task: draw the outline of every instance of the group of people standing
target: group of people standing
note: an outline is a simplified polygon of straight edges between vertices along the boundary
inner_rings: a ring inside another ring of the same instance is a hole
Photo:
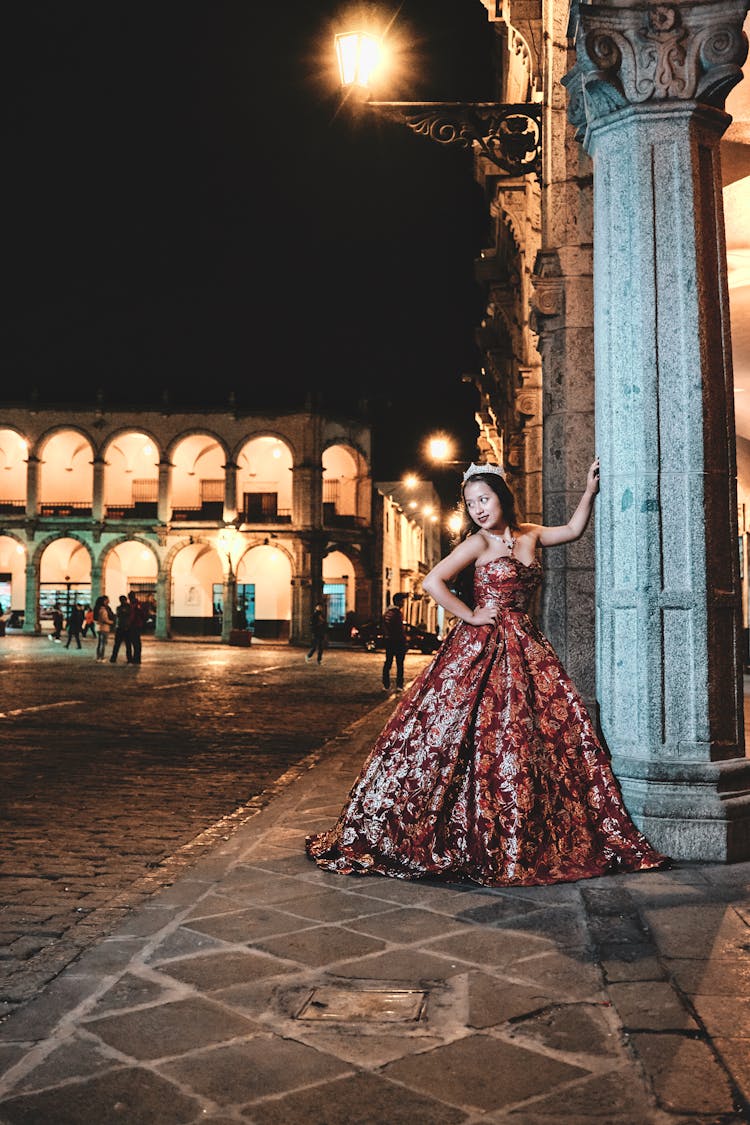
[[[97,641],[96,659],[99,663],[105,661],[110,633],[114,633],[114,641],[109,661],[116,664],[120,650],[124,644],[127,663],[141,664],[142,633],[146,623],[147,609],[132,590],[127,596],[120,594],[118,606],[113,611],[108,595],[98,597],[93,607],[80,605],[76,600],[69,612],[66,625],[59,603],[54,606],[52,618],[53,622],[52,640],[60,641],[64,624],[66,626],[67,636],[66,649],[74,642],[81,649],[81,637],[86,635],[89,629]]]

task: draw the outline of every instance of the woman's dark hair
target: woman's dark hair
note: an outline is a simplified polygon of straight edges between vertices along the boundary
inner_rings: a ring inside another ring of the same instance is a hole
[[[512,530],[519,530],[515,498],[504,478],[495,473],[475,473],[465,483],[481,482],[486,483],[499,499],[505,521]],[[472,563],[457,575],[452,586],[453,592],[468,606],[473,609],[474,564]],[[476,532],[478,526],[474,522],[468,512],[463,494],[464,488],[462,486],[462,499],[465,513],[470,523],[461,538],[465,539]]]

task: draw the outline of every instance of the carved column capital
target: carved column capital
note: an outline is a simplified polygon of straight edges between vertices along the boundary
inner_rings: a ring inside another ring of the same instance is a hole
[[[748,47],[742,28],[748,0],[675,0],[671,3],[655,3],[626,6],[614,6],[573,2],[572,19],[575,32],[577,63],[562,81],[570,93],[569,118],[581,133],[598,119],[625,107],[669,100],[696,101],[722,110],[729,90],[740,81]]]

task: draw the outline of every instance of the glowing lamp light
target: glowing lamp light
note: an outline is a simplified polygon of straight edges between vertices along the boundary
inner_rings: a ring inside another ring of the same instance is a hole
[[[434,460],[439,462],[449,460],[452,450],[451,444],[447,438],[441,437],[435,437],[430,439],[428,444],[429,456]]]
[[[448,529],[452,534],[457,535],[461,532],[463,525],[463,516],[459,513],[454,513],[447,522]]]
[[[381,42],[377,37],[364,32],[339,33],[334,37],[341,85],[345,87],[356,86],[365,88],[369,86],[374,73],[380,64]]]
[[[428,517],[433,515],[434,510],[431,505],[425,505],[422,510],[423,514]]]
[[[404,486],[409,489],[415,488],[418,483],[418,479],[416,475],[410,473],[405,476],[403,480]]]

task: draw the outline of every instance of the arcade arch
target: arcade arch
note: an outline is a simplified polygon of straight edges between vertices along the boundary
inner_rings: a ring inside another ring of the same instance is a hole
[[[186,436],[176,443],[171,456],[173,466],[171,492],[172,498],[172,519],[222,519],[224,503],[226,451],[217,438],[207,433],[197,433]]]
[[[82,605],[92,602],[92,561],[90,551],[84,543],[74,537],[59,537],[42,545],[39,555],[39,590],[38,594],[39,614],[41,620],[50,618],[55,603],[59,604],[66,618],[73,603],[77,601]]]
[[[291,583],[293,576],[292,562],[287,552],[277,546],[260,544],[249,549],[242,557],[237,568],[237,605],[244,612],[247,625],[252,628],[256,636],[267,639],[289,640],[292,609]]]
[[[25,603],[25,575],[26,551],[22,543],[13,536],[5,535],[0,535],[0,616],[15,611],[24,611]]]
[[[138,595],[139,599],[148,605],[153,613],[156,606],[157,583],[159,566],[157,558],[151,546],[142,540],[128,539],[115,544],[108,550],[103,562],[103,575],[102,588],[114,606],[121,595],[126,595],[132,590]]]
[[[92,514],[93,488],[93,448],[90,442],[80,431],[69,429],[58,431],[50,436],[43,445],[40,455],[39,500],[41,515],[88,515]]]
[[[223,595],[224,569],[218,550],[209,542],[200,540],[188,542],[176,551],[172,559],[171,572],[170,623],[173,632],[185,635],[208,635],[221,632],[221,618]]]
[[[9,514],[24,511],[27,493],[27,468],[28,444],[25,438],[13,429],[0,429],[0,513]]]
[[[104,510],[107,518],[116,518],[131,514],[137,516],[156,516],[159,484],[159,450],[155,441],[143,432],[134,431],[118,434],[107,446],[104,455]]]
[[[362,459],[360,454],[350,447],[342,444],[333,444],[324,451],[322,457],[323,479],[323,515],[325,524],[348,522],[354,523],[363,520],[368,514],[363,508],[360,493],[360,482],[362,478]]]
[[[277,436],[263,435],[249,440],[243,445],[237,458],[237,506],[245,523],[280,522],[292,522],[293,457],[289,446]]]
[[[355,610],[355,579],[353,562],[343,552],[336,550],[327,554],[323,560],[323,594],[326,605],[327,619],[330,626],[343,623],[347,614]]]

